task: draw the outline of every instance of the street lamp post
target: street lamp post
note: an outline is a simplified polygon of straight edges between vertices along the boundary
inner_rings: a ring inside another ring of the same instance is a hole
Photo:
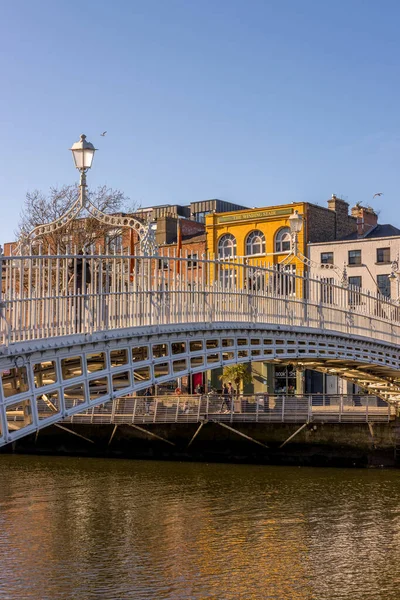
[[[399,285],[400,279],[399,262],[399,258],[398,258],[391,263],[391,272],[389,276],[389,280],[391,284],[392,285],[396,284],[397,282],[396,298],[398,302],[399,300]]]
[[[80,172],[80,194],[74,203],[59,217],[51,222],[38,225],[22,236],[18,243],[15,253],[20,255],[24,246],[28,244],[33,244],[39,236],[52,234],[61,229],[77,218],[83,209],[93,218],[109,227],[112,223],[113,228],[127,228],[138,235],[140,242],[140,249],[143,256],[153,256],[159,254],[154,233],[150,225],[135,215],[124,216],[110,215],[105,213],[91,202],[86,193],[86,173],[91,168],[96,148],[86,140],[86,136],[82,134],[79,141],[73,144],[71,148],[75,165]]]
[[[80,199],[82,208],[86,205],[86,173],[91,167],[96,149],[91,142],[86,141],[86,135],[81,134],[79,141],[73,144],[70,150],[72,151],[75,166],[80,172]]]
[[[293,253],[296,257],[298,254],[298,235],[301,231],[303,226],[303,215],[299,214],[297,210],[295,210],[288,219],[290,227],[292,237]]]

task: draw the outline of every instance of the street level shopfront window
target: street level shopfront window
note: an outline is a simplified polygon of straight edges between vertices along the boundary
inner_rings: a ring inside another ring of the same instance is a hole
[[[293,365],[289,364],[290,365],[278,366],[275,367],[274,384],[274,394],[283,394],[294,395],[296,388],[296,370]]]
[[[228,233],[224,235],[219,239],[218,244],[218,258],[228,258],[236,256],[236,247],[237,249],[236,239],[233,235]]]

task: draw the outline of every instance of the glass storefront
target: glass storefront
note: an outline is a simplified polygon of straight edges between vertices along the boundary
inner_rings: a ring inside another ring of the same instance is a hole
[[[287,365],[280,365],[275,366],[274,373],[274,394],[294,394],[296,390],[296,368],[291,364]]]

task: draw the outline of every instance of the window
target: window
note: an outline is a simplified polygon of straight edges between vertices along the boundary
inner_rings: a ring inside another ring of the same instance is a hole
[[[218,258],[228,258],[236,256],[236,239],[233,235],[228,233],[224,235],[219,239],[218,244]]]
[[[360,265],[361,263],[361,250],[352,250],[348,252],[348,264],[351,265]]]
[[[258,230],[253,230],[255,231],[250,232],[247,237],[246,244],[246,255],[250,255],[265,254],[265,236],[262,232]]]
[[[390,249],[389,247],[387,248],[378,248],[377,251],[377,257],[376,262],[379,263],[390,263]]]
[[[168,270],[169,268],[169,263],[167,259],[158,259],[158,269],[161,270]]]
[[[361,303],[361,298],[360,289],[362,285],[362,276],[353,276],[348,278],[349,287],[354,289],[350,289],[349,294],[349,304],[354,306]]]
[[[291,234],[289,228],[286,227],[279,230],[276,235],[275,242],[275,252],[289,252],[291,248]]]
[[[248,276],[247,289],[254,291],[261,291],[265,290],[265,272],[261,270],[251,266],[248,270]]]
[[[195,221],[201,223],[205,223],[205,219],[206,215],[210,214],[210,211],[204,211],[202,212],[194,213],[194,215],[193,216]]]
[[[333,252],[325,252],[321,253],[321,258],[320,260],[321,264],[334,264],[334,257]]]
[[[193,254],[188,254],[188,268],[197,267],[197,263],[198,255],[197,253],[191,253]]]
[[[321,281],[321,301],[326,304],[333,304],[334,292],[334,278],[322,278]]]
[[[273,276],[270,280],[272,279],[272,294],[280,296],[296,296],[296,265],[283,265],[277,264],[277,271],[273,275]]]
[[[379,290],[380,294],[381,294],[387,298],[391,298],[391,291],[390,280],[388,275],[382,274],[384,275],[378,275],[377,278],[377,283]]]
[[[235,287],[236,283],[237,276],[236,273],[236,269],[228,268],[221,268],[219,272],[219,282],[221,286],[225,289],[227,288],[231,288]]]
[[[362,288],[362,277],[360,276],[353,276],[348,278],[348,282],[350,286]]]
[[[122,252],[122,234],[117,230],[111,230],[106,236],[106,247],[108,248],[109,252],[117,254]]]

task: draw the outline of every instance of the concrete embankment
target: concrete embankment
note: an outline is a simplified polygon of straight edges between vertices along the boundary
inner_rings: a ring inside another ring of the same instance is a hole
[[[91,456],[121,458],[235,462],[271,464],[359,467],[389,467],[400,466],[400,452],[396,455],[396,448],[400,435],[400,420],[383,423],[336,423],[300,424],[276,423],[272,424],[256,423],[233,423],[234,431],[211,421],[205,422],[198,432],[199,423],[180,424],[149,424],[139,428],[127,425],[62,424],[62,428],[52,425],[36,435],[30,435],[6,446],[2,452]]]

